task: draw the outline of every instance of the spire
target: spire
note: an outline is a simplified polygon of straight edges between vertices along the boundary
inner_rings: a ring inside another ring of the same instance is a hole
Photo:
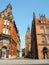
[[[35,18],[35,13],[33,11],[33,21]]]
[[[28,30],[30,30],[30,27],[28,25]]]
[[[12,7],[10,3],[7,5],[7,9],[8,8],[12,9]]]

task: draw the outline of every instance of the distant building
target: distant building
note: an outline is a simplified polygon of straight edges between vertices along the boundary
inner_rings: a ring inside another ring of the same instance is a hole
[[[25,54],[26,56],[30,54],[31,52],[31,32],[29,27],[28,27],[25,37]]]
[[[31,43],[32,55],[34,59],[48,59],[49,57],[49,18],[46,18],[45,15],[41,15],[40,18],[36,18],[35,14],[33,12],[33,18],[31,32]]]
[[[26,48],[22,49],[22,55],[24,58],[25,54],[25,49]]]
[[[17,58],[15,57],[19,56],[20,48],[20,38],[17,27],[16,26],[15,22],[13,18],[12,11],[12,7],[9,3],[8,5],[4,11],[0,12],[0,58]]]

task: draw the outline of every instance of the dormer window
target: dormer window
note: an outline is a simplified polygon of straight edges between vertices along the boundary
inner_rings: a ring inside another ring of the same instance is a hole
[[[47,22],[45,20],[41,20],[41,24],[45,24]]]

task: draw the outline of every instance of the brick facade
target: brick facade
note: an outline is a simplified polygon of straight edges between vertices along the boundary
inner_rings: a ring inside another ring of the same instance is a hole
[[[0,56],[1,58],[16,58],[17,55],[19,55],[19,52],[20,52],[20,37],[19,37],[18,31],[16,25],[15,25],[15,21],[14,22],[13,15],[12,15],[12,8],[10,4],[6,8],[4,11],[0,12]],[[17,46],[19,47],[17,48]],[[19,48],[19,49],[18,49]],[[18,51],[18,52],[17,52]]]
[[[49,57],[49,18],[46,18],[45,15],[42,15],[38,18],[37,19],[34,13],[33,14],[33,18],[31,32],[31,44],[32,48],[31,46],[32,51],[32,55],[35,60],[35,58],[38,59],[48,59]]]

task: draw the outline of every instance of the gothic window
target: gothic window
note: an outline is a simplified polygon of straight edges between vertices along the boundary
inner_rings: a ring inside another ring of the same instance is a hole
[[[46,42],[46,37],[45,36],[41,36],[42,40],[42,43],[45,44]]]
[[[40,33],[44,33],[44,28],[42,27],[40,27]]]

